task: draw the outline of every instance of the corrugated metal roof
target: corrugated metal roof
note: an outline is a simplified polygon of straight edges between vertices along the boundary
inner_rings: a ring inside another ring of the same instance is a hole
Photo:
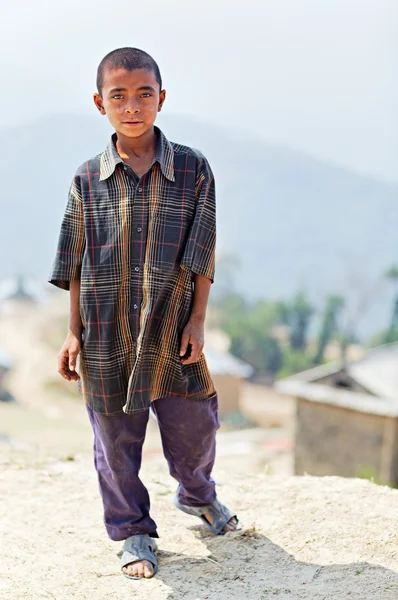
[[[344,364],[340,361],[337,361],[310,369],[289,377],[280,381],[297,381],[313,383],[322,378],[339,372],[344,368],[347,374],[361,386],[376,395],[390,398],[398,402],[398,343],[385,345],[369,350],[365,357],[357,361],[348,362]]]
[[[237,377],[246,378],[252,374],[253,369],[250,365],[239,360],[230,354],[225,352],[221,352],[215,349],[214,347],[206,345],[204,352],[210,373],[214,375],[232,375]]]
[[[371,349],[364,358],[354,362],[343,363],[338,361],[302,372],[279,381],[274,386],[283,393],[319,402],[326,402],[369,413],[398,416],[398,342]],[[370,394],[338,389],[326,384],[317,383],[326,376],[339,373],[343,368],[347,375],[363,388],[369,391]]]
[[[316,403],[327,404],[364,413],[380,416],[385,416],[398,417],[398,402],[389,398],[362,393],[352,391],[333,387],[325,384],[309,383],[302,381],[290,379],[278,382],[275,386],[281,393],[294,397],[311,401]]]

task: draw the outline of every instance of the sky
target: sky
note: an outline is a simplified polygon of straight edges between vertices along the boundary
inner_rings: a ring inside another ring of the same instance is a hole
[[[205,0],[152,0],[148,2],[88,0],[16,0],[8,4],[4,4],[0,26],[0,130],[16,125],[23,126],[36,118],[50,114],[70,113],[96,115],[92,102],[97,64],[107,52],[117,47],[134,46],[147,50],[159,63],[168,97],[165,109],[171,113],[188,115],[200,121],[212,122],[234,131],[243,131],[269,142],[305,152],[311,155],[390,182],[398,182],[398,128],[396,109],[398,97],[397,70],[398,9],[395,0]],[[60,129],[56,134],[62,137],[62,122],[60,118]]]

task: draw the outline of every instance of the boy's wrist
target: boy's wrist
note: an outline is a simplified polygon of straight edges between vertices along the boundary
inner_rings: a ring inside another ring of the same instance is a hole
[[[206,315],[205,313],[200,313],[192,312],[189,320],[197,324],[204,324]]]
[[[78,338],[76,339],[81,339],[83,328],[81,320],[74,322],[70,322],[68,330],[68,336],[72,336]]]

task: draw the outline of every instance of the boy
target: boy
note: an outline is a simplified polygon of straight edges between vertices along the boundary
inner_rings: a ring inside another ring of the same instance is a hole
[[[164,453],[172,476],[180,482],[174,504],[186,513],[199,516],[215,535],[239,528],[238,519],[217,500],[211,473],[215,457],[215,435],[218,428],[217,397],[203,354],[205,313],[214,272],[215,246],[215,192],[213,175],[205,158],[197,151],[168,141],[154,123],[166,99],[158,65],[146,52],[133,48],[122,48],[109,53],[99,64],[94,102],[100,114],[107,116],[115,131],[105,151],[80,167],[71,185],[50,282],[70,292],[70,324],[67,336],[58,358],[58,372],[68,381],[79,381],[94,434],[94,456],[104,508],[104,521],[111,540],[125,540],[121,568],[126,576],[133,579],[150,578],[156,573],[156,525],[149,513],[149,495],[139,478],[142,450],[150,406],[156,415],[160,428]],[[76,360],[80,352],[80,377],[76,370]]]

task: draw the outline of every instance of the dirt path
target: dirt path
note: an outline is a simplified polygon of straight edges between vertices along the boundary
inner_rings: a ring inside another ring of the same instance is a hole
[[[72,462],[49,461],[37,465],[30,453],[8,449],[3,455],[0,507],[2,518],[1,538],[4,545],[0,569],[0,598],[10,600],[35,600],[40,598],[92,600],[135,598],[157,600],[268,600],[277,597],[281,600],[311,599],[322,600],[395,600],[398,596],[398,492],[362,481],[333,478],[279,478],[263,475],[229,478],[225,472],[217,471],[220,496],[239,512],[247,528],[243,535],[214,538],[202,530],[195,519],[178,512],[171,504],[175,484],[168,475],[163,461],[156,459],[149,461],[142,474],[151,491],[153,516],[157,519],[160,533],[159,554],[160,572],[154,580],[147,582],[130,582],[119,572],[117,555],[122,545],[108,541],[102,523],[102,512],[90,455],[84,453]]]

